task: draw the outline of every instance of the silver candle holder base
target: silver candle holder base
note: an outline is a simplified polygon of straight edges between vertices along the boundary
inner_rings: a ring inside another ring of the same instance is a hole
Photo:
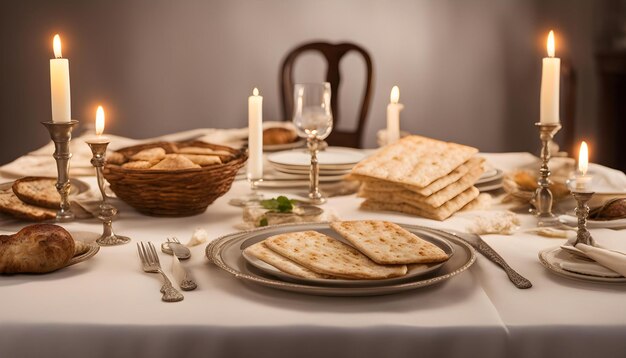
[[[102,170],[106,162],[106,151],[109,141],[101,138],[96,140],[86,141],[92,152],[93,156],[90,163],[95,167],[96,171],[98,186],[102,196],[102,201],[99,207],[99,213],[97,217],[103,222],[103,234],[95,241],[101,246],[114,246],[128,243],[131,239],[127,237],[115,234],[112,227],[112,221],[117,213],[117,209],[108,202],[108,198],[105,191],[105,184]]]
[[[538,182],[538,187],[535,192],[533,199],[533,203],[535,207],[533,213],[538,219],[539,226],[547,226],[555,223],[558,220],[552,211],[553,201],[553,195],[548,187],[551,183],[549,177],[551,173],[548,166],[549,161],[551,157],[550,148],[550,143],[553,139],[555,134],[561,129],[561,125],[557,123],[556,124],[534,123],[539,129],[540,139],[542,143],[541,156],[542,164],[539,171],[540,175]]]
[[[70,143],[74,127],[78,124],[78,120],[71,120],[68,122],[55,122],[49,121],[41,122],[49,132],[51,138],[54,143],[55,149],[53,156],[56,162],[57,170],[57,182],[55,186],[61,198],[60,203],[60,207],[56,215],[56,220],[62,222],[70,221],[74,219],[74,215],[70,208],[69,198],[70,188],[70,181],[69,176],[70,162],[72,155],[70,151]]]
[[[309,203],[314,205],[318,205],[323,204],[327,201],[319,189],[319,165],[317,155],[320,149],[320,143],[321,141],[316,138],[309,137],[307,140],[307,146],[309,150],[311,157],[311,164],[309,177],[310,181],[309,194],[308,192]]]
[[[591,198],[594,194],[594,192],[586,192],[572,191],[572,194],[576,201],[577,205],[575,212],[578,220],[577,231],[577,237],[575,242],[573,246],[580,243],[592,246],[596,246],[595,242],[587,228],[587,221],[590,209],[587,204]]]

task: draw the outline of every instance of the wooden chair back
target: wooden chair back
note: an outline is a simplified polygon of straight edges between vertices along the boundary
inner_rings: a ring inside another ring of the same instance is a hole
[[[280,74],[282,109],[283,120],[291,120],[293,115],[294,63],[298,56],[306,52],[313,51],[321,53],[327,61],[326,81],[331,84],[331,107],[333,116],[334,130],[326,140],[330,145],[334,145],[358,148],[362,147],[362,139],[372,95],[373,68],[369,53],[364,49],[356,44],[348,43],[333,44],[325,42],[313,42],[301,45],[289,52],[282,64]],[[336,129],[341,119],[341,114],[338,107],[339,99],[339,86],[341,79],[339,64],[344,55],[352,51],[361,55],[365,62],[366,68],[366,79],[361,101],[356,131],[341,131]]]

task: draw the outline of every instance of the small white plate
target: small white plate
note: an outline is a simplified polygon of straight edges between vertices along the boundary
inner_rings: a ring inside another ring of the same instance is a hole
[[[560,263],[564,261],[581,260],[575,258],[573,255],[563,250],[559,246],[541,251],[538,256],[541,264],[549,270],[554,273],[561,276],[573,279],[594,282],[614,283],[621,284],[626,283],[626,277],[609,277],[595,276],[583,274],[565,270],[561,268]]]
[[[481,192],[488,192],[492,191],[497,190],[503,187],[503,183],[501,182],[497,182],[493,184],[485,184],[481,185],[479,184],[475,184],[475,187]]]
[[[283,173],[295,175],[304,175],[308,176],[310,172],[310,168],[302,169],[294,169],[275,165],[274,168],[276,170]],[[346,170],[333,170],[319,169],[319,176],[342,176],[348,174],[350,171],[350,169]]]
[[[353,166],[366,157],[366,154],[359,150],[341,147],[328,147],[327,149],[318,153],[318,160],[320,168],[331,169],[345,169]],[[286,166],[301,167],[309,167],[311,160],[309,152],[302,150],[293,150],[291,151],[286,151],[269,154],[267,158],[270,163]]]
[[[492,170],[487,170],[476,182],[476,184],[480,184],[487,183],[500,180],[503,178],[503,171],[499,169],[490,169]]]
[[[626,219],[619,219],[617,220],[608,220],[604,221],[596,220],[587,220],[587,228],[610,228],[615,229],[626,228]],[[559,220],[560,222],[573,227],[577,227],[578,224],[577,217],[572,215],[560,215]]]

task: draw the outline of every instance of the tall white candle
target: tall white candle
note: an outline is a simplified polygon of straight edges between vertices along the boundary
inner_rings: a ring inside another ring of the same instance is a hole
[[[390,96],[390,102],[387,107],[387,144],[393,143],[400,139],[400,111],[405,107],[399,103],[399,90],[398,86],[394,86],[391,91]]]
[[[548,57],[543,58],[541,90],[540,107],[540,122],[544,124],[555,124],[559,123],[559,107],[560,69],[560,58],[555,58],[555,44],[553,31],[550,31],[548,38],[547,45]]]
[[[248,142],[249,156],[247,166],[247,175],[249,180],[255,180],[262,179],[263,175],[263,150],[262,146],[263,142],[262,135],[263,135],[262,126],[262,105],[263,97],[259,95],[258,89],[254,87],[253,95],[248,98],[248,121],[249,135]]]
[[[69,122],[71,119],[71,101],[70,90],[69,67],[69,60],[62,58],[61,43],[59,35],[57,33],[54,37],[53,44],[55,59],[50,59],[50,73],[52,118],[53,122]]]

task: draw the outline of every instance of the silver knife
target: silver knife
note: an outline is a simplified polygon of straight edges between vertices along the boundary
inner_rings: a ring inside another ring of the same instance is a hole
[[[502,257],[479,236],[475,234],[463,233],[450,230],[444,230],[447,232],[468,243],[484,256],[501,267],[506,273],[512,283],[519,289],[526,289],[532,287],[532,283],[509,266]]]

